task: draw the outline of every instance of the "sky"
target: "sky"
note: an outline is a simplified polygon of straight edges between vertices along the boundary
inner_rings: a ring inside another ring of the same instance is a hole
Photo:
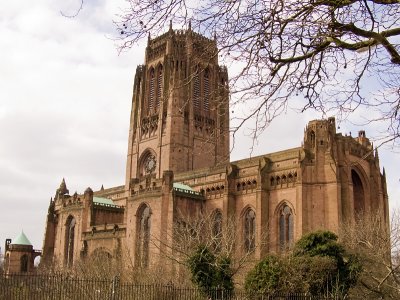
[[[137,65],[144,63],[144,44],[137,45],[119,55],[114,38],[117,34],[112,21],[125,4],[123,0],[114,1],[100,0],[85,2],[83,8],[75,18],[68,18],[61,15],[74,15],[81,4],[79,0],[42,0],[30,1],[14,0],[0,6],[0,213],[0,243],[2,254],[5,238],[14,238],[23,230],[36,249],[41,249],[42,245],[48,204],[64,177],[71,195],[75,192],[82,193],[88,186],[97,191],[103,184],[105,188],[124,184],[128,132],[134,74]],[[250,131],[245,128],[238,134],[231,155],[231,161],[299,146],[303,139],[303,132],[307,122],[322,116],[312,112],[298,114],[290,110],[276,119],[257,141],[254,148],[250,150],[251,140],[245,135]],[[400,208],[399,200],[400,194],[400,154],[389,146],[379,148],[380,164],[386,168],[390,209]],[[375,128],[356,127],[351,121],[340,124],[341,133],[353,132],[353,137],[360,129],[366,129],[367,136],[374,135]]]

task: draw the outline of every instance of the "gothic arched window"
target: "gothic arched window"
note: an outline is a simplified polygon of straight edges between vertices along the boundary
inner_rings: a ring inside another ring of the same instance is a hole
[[[244,250],[247,252],[253,252],[255,249],[255,244],[256,224],[256,216],[254,211],[253,210],[249,208],[244,215]]]
[[[352,169],[351,174],[352,181],[353,187],[353,192],[354,206],[355,218],[359,218],[362,213],[364,212],[365,208],[364,190],[362,182],[360,177],[356,171]]]
[[[310,133],[310,142],[312,147],[314,148],[315,146],[315,133],[316,132],[312,131]]]
[[[157,81],[157,86],[156,99],[155,106],[156,110],[158,110],[160,103],[162,95],[162,87],[163,71],[163,67],[161,64],[158,68]]]
[[[142,204],[138,210],[137,217],[137,225],[136,248],[136,265],[140,267],[147,267],[149,263],[149,251],[150,235],[151,217],[151,213],[150,208],[147,204]]]
[[[155,171],[157,166],[157,162],[156,155],[153,150],[146,150],[141,156],[140,160],[139,169],[139,175],[142,176],[147,176],[153,174]]]
[[[66,227],[65,234],[66,232],[65,239],[65,263],[67,267],[72,266],[73,262],[74,250],[75,230],[76,221],[74,220],[76,219],[71,216],[69,216],[66,223]]]
[[[279,241],[281,250],[284,250],[290,247],[293,242],[293,214],[291,209],[288,205],[284,204],[281,208],[279,212]]]
[[[148,106],[148,111],[151,112],[154,106],[155,90],[155,72],[153,68],[151,68],[149,75],[149,87]]]
[[[222,229],[222,214],[220,210],[216,210],[213,214],[212,219],[212,237],[213,247],[215,251],[219,252],[221,249]]]
[[[29,263],[28,255],[26,254],[22,256],[21,255],[20,262],[20,272],[28,272],[28,261]]]

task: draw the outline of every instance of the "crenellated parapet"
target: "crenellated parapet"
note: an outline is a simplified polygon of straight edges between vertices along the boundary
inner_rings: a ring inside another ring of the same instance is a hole
[[[150,176],[143,176],[145,177],[131,179],[129,191],[130,196],[132,197],[146,194],[149,195],[156,193],[157,194],[161,192],[163,187],[163,179],[161,178],[155,178],[154,176],[148,175]]]

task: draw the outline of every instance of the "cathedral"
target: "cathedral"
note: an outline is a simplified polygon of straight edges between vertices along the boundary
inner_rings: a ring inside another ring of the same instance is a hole
[[[379,213],[388,224],[388,201],[385,172],[381,173],[378,155],[363,130],[355,137],[336,133],[335,118],[314,120],[305,125],[304,136],[299,138],[299,147],[230,162],[228,73],[226,67],[219,65],[216,41],[202,36],[191,29],[173,30],[171,26],[167,32],[157,37],[148,39],[144,64],[137,67],[134,80],[127,152],[125,183],[119,186],[94,191],[89,187],[81,194],[70,194],[65,181],[61,183],[49,205],[41,260],[68,267],[73,266],[78,260],[104,252],[109,257],[117,257],[126,250],[136,266],[144,268],[163,263],[163,248],[174,243],[173,232],[174,226],[183,220],[202,215],[213,215],[216,231],[226,226],[228,219],[235,219],[236,251],[249,253],[258,260],[268,253],[282,251],[307,232],[325,228],[337,233],[342,222],[354,222],[361,214],[370,212]]]

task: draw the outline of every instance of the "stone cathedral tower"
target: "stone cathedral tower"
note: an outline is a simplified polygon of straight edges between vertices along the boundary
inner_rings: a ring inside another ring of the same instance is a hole
[[[172,30],[172,25],[168,32],[154,39],[148,39],[145,57],[145,64],[137,66],[133,90],[126,174],[126,186],[128,190],[131,179],[147,177],[160,178],[165,170],[181,172],[218,165],[229,161],[229,127],[228,92],[227,83],[228,77],[226,68],[218,65],[218,52],[215,41],[211,40],[192,31],[189,26],[188,30]]]

